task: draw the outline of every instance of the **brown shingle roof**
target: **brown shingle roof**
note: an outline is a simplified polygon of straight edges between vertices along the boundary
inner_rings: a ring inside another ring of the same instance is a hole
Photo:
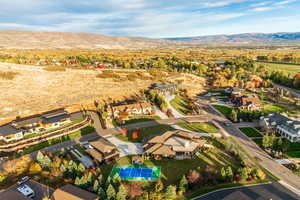
[[[55,191],[52,195],[51,199],[54,200],[99,200],[100,198],[96,195],[80,188],[72,185],[70,184],[68,184],[56,190]]]
[[[95,159],[99,161],[100,162],[102,162],[103,158],[103,155],[96,150],[94,149],[87,149],[86,151]]]
[[[157,155],[171,155],[173,156],[177,153],[175,152],[169,147],[165,145],[163,145],[157,149],[150,154]]]
[[[117,148],[113,145],[113,144],[106,140],[102,138],[96,141],[90,142],[91,145],[99,151],[105,153],[107,153]]]

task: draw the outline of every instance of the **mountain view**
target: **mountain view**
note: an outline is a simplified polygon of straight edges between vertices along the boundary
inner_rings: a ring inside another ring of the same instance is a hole
[[[100,0],[0,0],[0,200],[300,200],[300,193],[300,0]]]

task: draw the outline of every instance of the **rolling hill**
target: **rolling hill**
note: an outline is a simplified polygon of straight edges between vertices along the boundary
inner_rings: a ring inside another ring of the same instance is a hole
[[[300,44],[300,32],[290,33],[283,32],[281,33],[267,33],[269,34],[261,33],[249,33],[229,35],[217,35],[205,36],[193,37],[173,38],[165,38],[166,40],[173,41],[190,42],[188,43],[207,45],[291,45]]]
[[[194,46],[211,46],[209,45],[218,46],[242,46],[265,45],[300,45],[300,32],[294,33],[273,33],[269,34],[259,33],[250,33],[230,35],[217,35],[193,37],[173,38],[151,39],[152,38],[138,37],[112,36],[101,35],[99,34],[81,33],[59,32],[20,31],[6,30],[2,30],[0,33],[0,48],[7,49],[52,49],[61,48],[66,49],[71,48],[94,49],[100,48],[103,49],[136,49],[147,48],[170,47],[175,46],[179,47]]]

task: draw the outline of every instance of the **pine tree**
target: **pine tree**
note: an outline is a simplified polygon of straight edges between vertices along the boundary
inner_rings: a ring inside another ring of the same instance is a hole
[[[169,185],[166,189],[164,196],[166,200],[171,200],[175,199],[177,195],[176,194],[176,186]]]
[[[118,192],[116,196],[116,200],[126,200],[127,192],[124,186],[121,184],[119,187]]]
[[[119,174],[116,174],[113,178],[113,183],[114,187],[119,187],[121,183],[121,176],[120,178]]]
[[[98,180],[95,180],[93,186],[93,190],[96,194],[98,192],[100,184],[99,186],[99,184]]]
[[[44,156],[42,152],[40,151],[38,151],[37,156],[37,161],[42,165],[44,158]]]
[[[51,162],[51,159],[46,155],[45,155],[41,164],[43,168],[50,168],[52,160]]]
[[[111,183],[112,182],[110,177],[108,177],[105,183],[105,186],[106,190]]]
[[[87,183],[88,185],[92,185],[94,180],[93,174],[90,172],[89,171],[87,178],[86,177]]]
[[[100,196],[100,199],[104,199],[103,200],[107,198],[106,194],[102,187],[99,187],[97,194]]]
[[[116,195],[116,192],[113,186],[110,184],[107,189],[106,192],[106,193],[108,200],[114,200]]]
[[[226,171],[224,167],[222,167],[220,174],[221,172],[221,179],[222,181],[226,181],[227,175],[226,176]]]
[[[103,185],[103,177],[101,173],[97,178],[97,179],[99,183],[99,185]]]
[[[86,170],[85,166],[81,163],[80,163],[77,168],[77,173],[78,175],[82,175],[85,171]]]
[[[229,165],[226,169],[226,176],[228,181],[231,182],[233,181],[233,174],[232,170],[230,166]]]
[[[81,179],[78,177],[77,176],[74,183],[75,185],[80,187],[81,183]]]
[[[186,178],[184,174],[181,180],[180,179],[179,187],[179,191],[182,191],[180,192],[185,193],[187,189],[188,183],[187,179]]]
[[[159,179],[155,184],[155,188],[154,186],[155,192],[159,192],[163,190],[164,188],[164,186],[161,180]]]

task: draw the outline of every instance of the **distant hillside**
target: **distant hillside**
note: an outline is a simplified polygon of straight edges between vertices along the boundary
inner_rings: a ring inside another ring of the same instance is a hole
[[[172,38],[165,38],[166,40],[173,41],[190,42],[188,43],[207,45],[278,45],[283,44],[281,45],[296,44],[300,44],[300,32],[292,33],[287,33],[283,32],[281,33],[272,33],[268,34],[260,33],[247,33],[243,34],[225,35],[218,35],[204,36],[194,37]]]
[[[125,48],[133,49],[142,48],[159,47],[175,43],[169,41],[157,39],[153,39],[137,37],[121,37],[107,36],[98,34],[78,33],[54,32],[47,32],[25,31],[0,31],[0,48],[21,49],[42,49],[65,48],[84,48],[93,49],[97,48],[116,49],[127,49]]]
[[[226,46],[243,45],[247,46],[256,45],[289,45],[300,44],[300,32],[296,33],[274,33],[270,34],[256,33],[250,33],[230,35],[220,35],[206,36],[192,37],[176,38],[154,39],[139,37],[111,36],[107,36],[98,34],[80,33],[58,32],[19,31],[8,31],[2,30],[0,33],[0,48],[13,49],[39,49],[72,48],[95,49],[99,48],[110,49],[136,49],[147,48],[170,47],[172,46],[183,47],[203,45]]]

